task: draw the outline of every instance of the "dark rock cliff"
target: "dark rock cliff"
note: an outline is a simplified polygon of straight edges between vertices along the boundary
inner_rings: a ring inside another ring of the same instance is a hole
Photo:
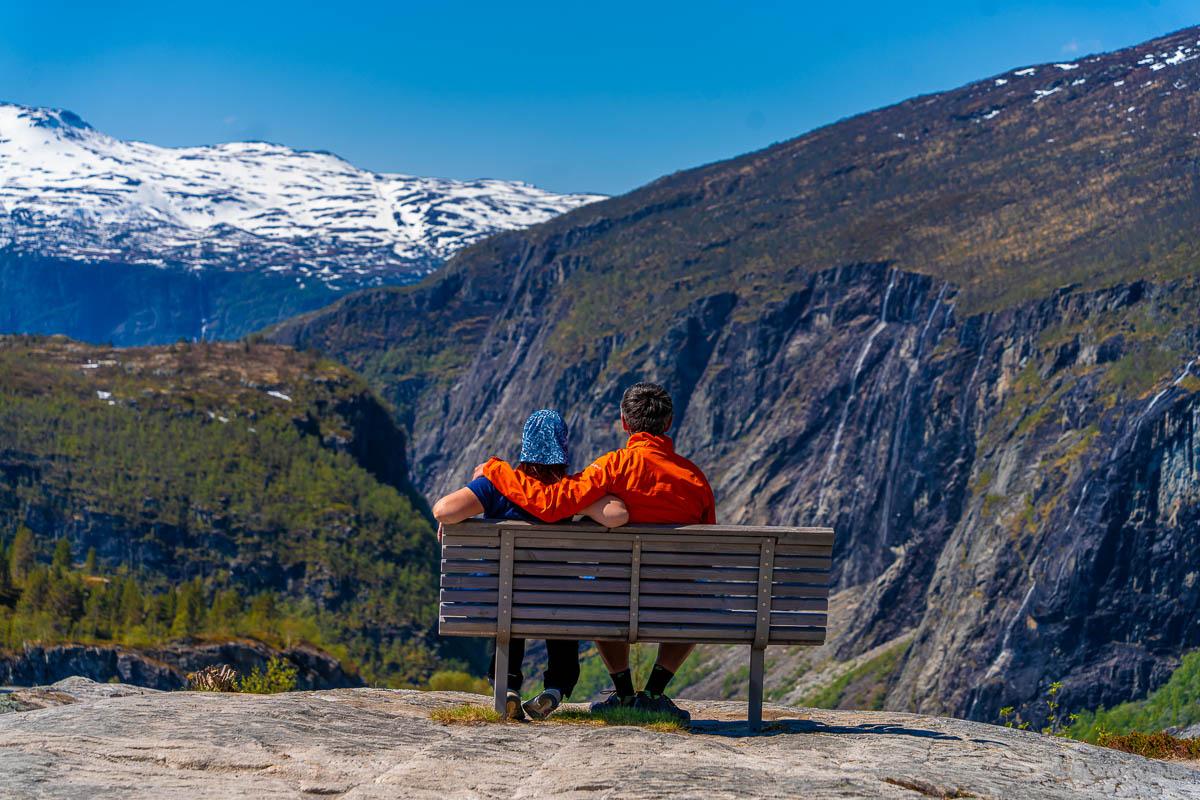
[[[335,658],[319,650],[301,645],[280,650],[252,640],[233,640],[222,642],[177,642],[153,648],[130,648],[113,645],[66,644],[49,646],[27,645],[20,653],[0,653],[0,685],[46,685],[73,676],[82,676],[98,682],[107,682],[115,679],[128,684],[162,690],[174,690],[187,688],[187,674],[208,666],[226,664],[246,676],[256,669],[264,671],[270,658],[282,658],[297,668],[297,688],[303,690],[358,687],[364,685],[358,675],[346,672]]]

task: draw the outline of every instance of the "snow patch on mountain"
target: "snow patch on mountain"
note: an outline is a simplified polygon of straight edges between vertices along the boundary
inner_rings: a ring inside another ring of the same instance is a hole
[[[238,142],[207,146],[171,148],[117,139],[96,130],[70,111],[0,104],[0,246],[67,259],[149,264],[193,269],[262,270],[295,273],[299,282],[309,275],[341,289],[406,276],[415,278],[434,269],[457,250],[497,231],[528,227],[603,197],[596,195],[551,193],[521,182],[494,180],[461,181],[372,172],[355,167],[332,153],[300,150],[264,142]]]

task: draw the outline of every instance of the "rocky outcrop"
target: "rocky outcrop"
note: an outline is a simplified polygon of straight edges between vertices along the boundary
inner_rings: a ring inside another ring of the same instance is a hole
[[[297,689],[325,689],[362,686],[362,679],[356,674],[347,672],[335,658],[317,649],[302,645],[280,650],[254,640],[234,640],[219,642],[175,642],[164,646],[136,649],[114,646],[71,644],[48,646],[28,645],[19,653],[0,653],[0,685],[32,685],[50,684],[72,676],[79,676],[100,682],[113,680],[158,690],[172,690],[186,688],[187,674],[211,665],[228,664],[244,676],[255,669],[263,670],[271,658],[283,658],[297,668]]]
[[[68,798],[240,796],[257,798],[329,795],[352,797],[649,797],[702,795],[711,798],[760,797],[1200,798],[1200,774],[1190,768],[1033,733],[956,720],[890,713],[816,711],[776,706],[767,708],[768,726],[761,735],[750,735],[743,722],[743,703],[688,703],[697,721],[691,733],[657,733],[636,728],[534,723],[446,725],[430,720],[431,710],[484,699],[464,694],[360,689],[264,696],[175,693],[117,697],[0,716],[0,795]]]

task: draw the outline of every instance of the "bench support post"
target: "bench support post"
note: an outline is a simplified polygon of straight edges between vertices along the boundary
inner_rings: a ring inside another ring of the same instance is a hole
[[[748,703],[748,720],[750,729],[756,731],[761,729],[764,677],[765,647],[751,646]]]
[[[748,700],[748,721],[750,729],[756,731],[761,728],[764,675],[765,649],[769,640],[772,594],[775,540],[769,538],[763,540],[760,546],[757,595],[756,626],[751,652]]]
[[[494,705],[496,712],[503,717],[506,711],[508,663],[509,657],[509,642],[507,638],[502,639],[498,636],[495,642],[494,687]]]
[[[504,718],[506,710],[508,667],[512,617],[515,541],[514,532],[505,529],[501,534],[497,607],[496,653],[494,672],[494,700],[496,712]]]

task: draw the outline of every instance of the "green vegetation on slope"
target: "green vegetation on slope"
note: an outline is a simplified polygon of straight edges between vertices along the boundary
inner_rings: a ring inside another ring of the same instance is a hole
[[[41,565],[31,531],[22,525],[9,545],[0,539],[0,649],[17,650],[27,641],[48,644],[66,642],[115,643],[133,647],[156,645],[175,638],[192,637],[219,639],[248,636],[283,648],[305,641],[347,659],[347,649],[326,638],[326,629],[312,601],[283,601],[273,592],[264,592],[246,599],[236,587],[219,589],[199,578],[155,592],[123,568],[113,575],[99,575],[94,549],[80,568],[75,567],[68,539],[58,539],[50,566]]]
[[[889,684],[911,642],[905,641],[884,651],[878,655],[847,671],[829,684],[809,694],[801,701],[802,705],[820,708],[847,708],[877,710],[882,708]]]
[[[73,578],[69,610],[45,605],[22,583],[22,613],[13,615],[11,638],[83,635],[156,638],[172,635],[180,594],[191,591],[206,610],[188,624],[198,632],[256,630],[267,624],[253,610],[274,596],[281,633],[343,648],[370,681],[406,684],[422,681],[438,663],[431,636],[436,612],[436,550],[431,523],[413,505],[408,487],[385,484],[351,453],[367,445],[403,447],[386,411],[368,414],[377,404],[361,380],[333,363],[284,348],[253,345],[192,345],[126,350],[87,347],[60,339],[0,339],[0,536],[17,544],[16,531],[27,524],[41,553],[64,533],[78,546],[94,546],[108,575],[132,574],[146,601],[144,631],[125,624],[109,629],[73,613],[74,603],[102,608],[111,589],[87,590]],[[366,417],[382,421],[382,429],[358,430]],[[255,598],[236,612],[239,597]]]
[[[1096,743],[1103,734],[1155,733],[1171,727],[1186,727],[1200,722],[1200,649],[1186,655],[1167,683],[1144,699],[1120,704],[1110,709],[1081,712],[1069,731],[1070,737]]]

